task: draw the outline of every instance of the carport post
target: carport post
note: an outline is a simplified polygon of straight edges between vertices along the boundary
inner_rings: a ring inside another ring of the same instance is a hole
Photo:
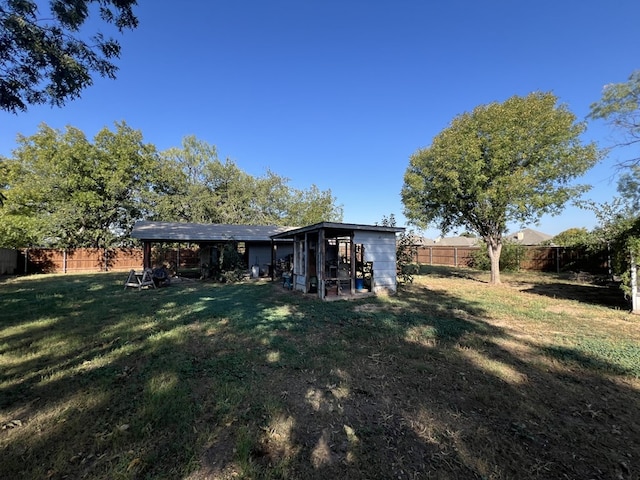
[[[143,269],[150,268],[151,268],[151,242],[147,241],[143,241]]]

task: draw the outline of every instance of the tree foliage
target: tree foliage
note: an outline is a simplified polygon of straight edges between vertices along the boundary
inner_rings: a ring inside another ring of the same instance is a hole
[[[610,274],[619,276],[622,280],[621,287],[625,294],[629,296],[633,296],[631,277],[631,272],[637,269],[638,259],[640,259],[640,217],[636,208],[624,197],[616,197],[611,201],[598,204],[591,201],[580,202],[580,206],[593,211],[596,216],[598,223],[589,236],[591,249],[604,248],[609,252],[609,260]]]
[[[628,146],[640,143],[640,69],[632,73],[626,82],[609,84],[604,87],[601,99],[591,105],[589,117],[593,119],[601,119],[607,121],[622,136],[615,146]],[[640,165],[640,157],[635,156],[623,162],[622,166]]]
[[[550,93],[533,93],[525,97],[514,96],[502,103],[493,103],[475,108],[471,113],[465,113],[456,117],[448,127],[435,137],[430,147],[418,150],[411,158],[404,179],[402,198],[407,218],[418,226],[435,225],[444,233],[457,226],[478,234],[486,244],[491,263],[491,283],[499,283],[499,262],[503,239],[508,222],[535,223],[542,215],[559,213],[566,202],[589,188],[581,185],[571,185],[571,181],[594,165],[598,159],[598,152],[594,144],[582,145],[580,137],[585,128],[564,105],[558,105],[556,97]]]
[[[158,220],[171,221],[238,224],[306,225],[323,221],[341,221],[343,208],[337,206],[330,190],[322,191],[314,185],[305,190],[292,189],[288,184],[289,180],[269,170],[263,176],[255,177],[243,171],[230,159],[220,161],[215,147],[191,136],[183,138],[182,148],[172,148],[162,153],[162,165],[155,194],[153,217]]]
[[[500,270],[514,272],[519,271],[521,262],[526,258],[527,247],[517,242],[510,240],[504,241],[500,257]],[[469,266],[481,270],[491,270],[491,263],[486,251],[486,245],[481,241],[479,250],[473,250],[471,254],[471,261]]]
[[[0,246],[10,247],[41,246],[72,247],[107,247],[128,241],[128,234],[137,219],[166,221],[211,223],[279,225],[303,225],[325,221],[342,221],[342,210],[329,190],[321,191],[314,185],[305,190],[290,188],[287,179],[268,170],[263,176],[255,177],[243,171],[231,160],[219,161],[216,147],[193,137],[186,137],[181,148],[172,148],[159,155],[153,145],[144,143],[140,132],[132,129],[123,122],[116,125],[115,131],[104,128],[91,141],[78,129],[68,126],[64,133],[42,124],[36,134],[29,137],[19,136],[13,158],[0,158],[0,196],[7,197],[0,211]]]
[[[616,235],[618,267],[623,277],[623,288],[634,298],[633,307],[635,311],[639,310],[637,286],[631,281],[631,277],[635,278],[638,264],[640,264],[640,220],[636,213],[640,207],[640,156],[633,155],[619,165],[629,169],[621,175],[618,184],[618,190],[625,200],[616,200],[625,204],[625,211],[616,211],[614,215],[607,215],[612,205],[604,204],[595,209],[596,213],[600,213],[600,230],[604,229],[610,235]],[[631,74],[626,82],[606,85],[603,90],[602,97],[599,101],[591,105],[590,119],[603,119],[611,124],[621,139],[615,143],[614,147],[636,146],[640,144],[640,69]]]
[[[567,247],[578,247],[587,246],[590,242],[590,233],[585,227],[578,228],[577,226],[563,231],[554,237],[550,243],[558,246]]]
[[[41,124],[38,132],[30,137],[19,136],[14,158],[5,160],[9,171],[8,187],[5,191],[7,201],[1,212],[3,226],[0,233],[4,246],[40,245],[100,247],[112,245],[126,238],[135,220],[141,217],[145,209],[143,199],[152,182],[152,175],[155,158],[155,148],[151,145],[143,143],[142,134],[119,122],[114,132],[104,128],[95,137],[91,143],[79,129],[69,127],[63,132]]]
[[[86,39],[81,28],[92,13],[92,8],[96,5],[97,13],[103,22],[114,26],[120,31],[136,28],[138,21],[132,10],[137,0],[49,0],[47,11],[42,11],[44,2],[29,0],[0,0],[0,108],[10,112],[26,111],[27,105],[48,103],[57,106],[63,105],[67,100],[78,98],[82,90],[92,84],[92,74],[96,73],[103,77],[114,78],[118,68],[112,61],[120,56],[121,47],[114,38],[105,38],[100,32]]]

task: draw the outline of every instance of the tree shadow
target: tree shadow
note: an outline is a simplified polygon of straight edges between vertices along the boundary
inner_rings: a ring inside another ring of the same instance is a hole
[[[22,382],[24,391],[3,404],[2,424],[13,414],[24,420],[25,427],[0,431],[5,473],[13,478],[109,478],[310,478],[632,478],[637,472],[632,461],[640,455],[639,392],[604,361],[596,365],[580,358],[580,352],[551,350],[490,321],[491,312],[454,294],[417,287],[393,297],[351,302],[314,302],[297,295],[274,295],[275,284],[222,285],[199,284],[147,292],[124,292],[114,281],[84,302],[69,302],[53,332],[64,332],[75,347],[66,355],[43,357],[39,365],[26,358],[12,377],[16,385],[34,369],[37,374]],[[13,355],[27,346],[29,331],[6,342]],[[97,283],[83,286],[87,294]],[[36,375],[52,374],[45,382]],[[40,339],[46,330],[32,331]],[[84,312],[85,324],[76,320]]]
[[[588,284],[581,285],[558,282],[536,284],[522,290],[522,291],[557,299],[572,300],[593,305],[599,305],[610,308],[626,310],[630,308],[629,302],[625,299],[623,294],[619,287],[615,286]]]

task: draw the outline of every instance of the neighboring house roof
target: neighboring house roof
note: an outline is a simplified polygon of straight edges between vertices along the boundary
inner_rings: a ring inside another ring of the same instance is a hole
[[[133,226],[131,237],[143,240],[173,242],[192,242],[225,241],[236,240],[234,241],[257,242],[262,241],[267,242],[271,241],[271,236],[291,230],[293,227],[250,225],[209,224],[166,222],[140,221]]]
[[[507,234],[506,238],[512,241],[519,243],[523,245],[538,245],[544,242],[553,238],[554,236],[528,228],[519,231],[514,233]]]
[[[434,245],[445,246],[451,246],[470,247],[477,246],[480,239],[472,237],[460,236],[454,237],[445,237],[435,240]]]
[[[414,236],[412,237],[413,245],[418,247],[423,246],[429,246],[434,244],[435,240],[429,238],[418,236]]]
[[[344,232],[345,235],[357,230],[364,231],[370,231],[396,233],[405,231],[405,227],[392,227],[372,225],[352,224],[332,222],[321,222],[308,226],[289,230],[285,232],[274,234],[271,238],[276,239],[291,238],[297,235],[322,229],[331,230],[334,232]]]

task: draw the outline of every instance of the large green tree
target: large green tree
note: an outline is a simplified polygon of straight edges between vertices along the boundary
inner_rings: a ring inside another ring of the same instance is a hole
[[[229,159],[222,161],[218,158],[216,147],[193,136],[184,137],[181,148],[171,148],[163,153],[153,193],[151,218],[164,221],[242,224],[305,225],[325,220],[338,221],[342,219],[342,208],[337,206],[330,190],[321,191],[314,184],[308,189],[299,190],[289,187],[288,179],[268,170],[264,175],[256,177],[245,172],[233,161]]]
[[[103,77],[114,78],[118,68],[112,61],[120,56],[121,48],[117,40],[99,33],[87,38],[81,28],[89,17],[94,6],[103,22],[113,25],[120,31],[136,28],[138,21],[132,10],[137,0],[51,0],[47,3],[33,0],[0,0],[0,108],[13,113],[26,110],[28,105],[48,103],[57,106],[63,105],[67,100],[77,98],[83,89],[92,84],[92,74],[96,73]]]
[[[401,193],[406,217],[413,223],[422,227],[435,224],[444,233],[458,226],[479,235],[486,243],[491,264],[491,283],[500,283],[499,261],[507,224],[514,221],[523,224],[536,222],[543,214],[557,214],[568,200],[585,191],[589,187],[578,185],[571,185],[571,181],[585,172],[597,162],[599,155],[595,144],[582,145],[580,137],[585,128],[564,105],[559,105],[554,94],[538,92],[523,97],[514,96],[502,103],[493,103],[477,107],[471,112],[457,116],[450,125],[433,139],[431,146],[417,151],[410,159]]]
[[[147,209],[145,199],[153,184],[153,169],[156,163],[155,147],[143,142],[142,134],[119,122],[114,131],[104,128],[90,142],[79,129],[68,126],[64,132],[42,125],[37,133],[31,137],[20,136],[12,158],[3,161],[8,171],[8,186],[5,190],[6,200],[1,212],[0,239],[5,246],[23,247],[31,244],[67,247],[104,247],[125,241],[135,220],[141,218]]]

